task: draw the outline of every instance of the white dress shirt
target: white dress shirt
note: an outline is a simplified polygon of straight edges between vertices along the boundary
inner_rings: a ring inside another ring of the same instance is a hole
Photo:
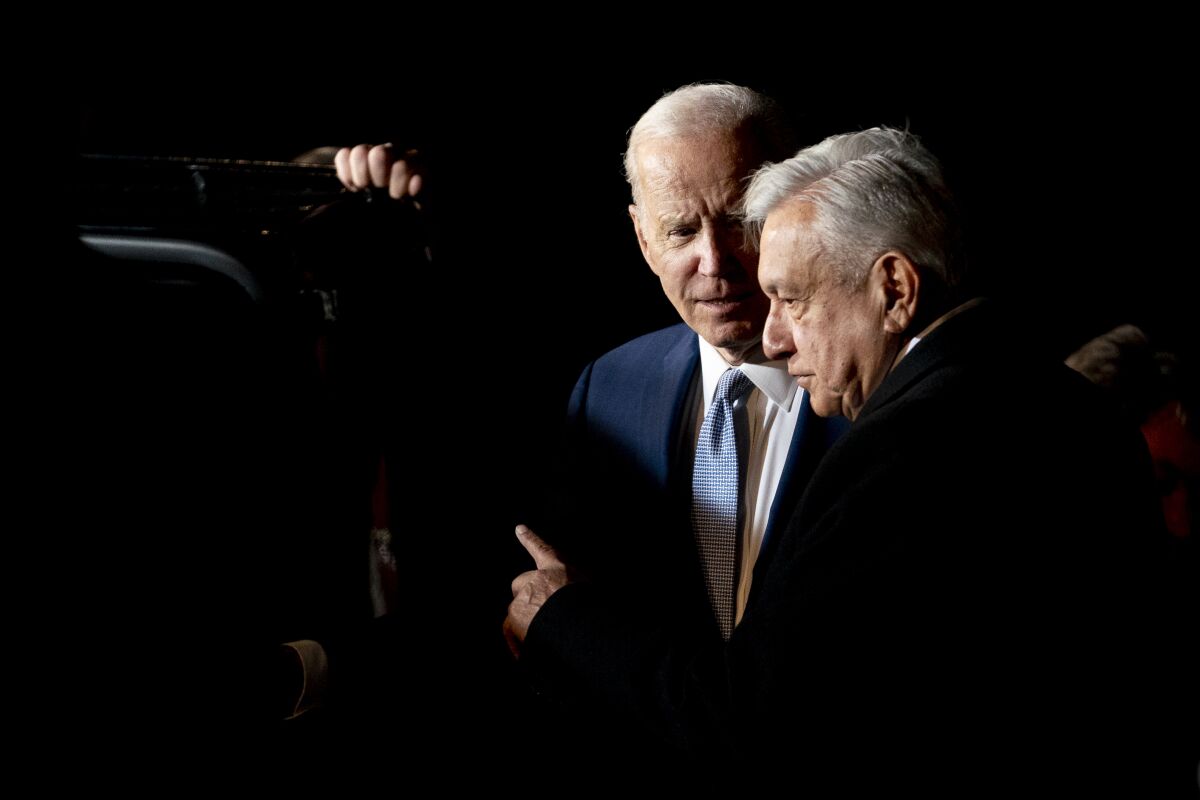
[[[755,387],[734,405],[734,415],[745,412],[750,443],[746,449],[745,477],[742,491],[743,515],[739,576],[736,598],[735,623],[740,622],[749,595],[754,566],[762,544],[773,501],[783,472],[802,403],[802,391],[787,371],[786,362],[782,360],[743,364],[739,366]],[[714,347],[698,336],[701,366],[701,381],[692,440],[693,453],[703,420],[712,401],[720,378],[731,367]]]

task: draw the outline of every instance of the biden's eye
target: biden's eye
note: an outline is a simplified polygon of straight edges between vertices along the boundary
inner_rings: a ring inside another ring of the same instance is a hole
[[[695,234],[696,230],[694,227],[688,226],[676,226],[669,229],[668,236],[678,238],[683,237],[689,237]]]

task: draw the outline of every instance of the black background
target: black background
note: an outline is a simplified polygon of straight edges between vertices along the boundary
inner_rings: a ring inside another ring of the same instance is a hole
[[[430,275],[414,276],[411,314],[439,317],[441,325],[418,325],[409,356],[462,365],[483,396],[512,404],[507,446],[519,463],[542,461],[544,440],[582,364],[618,343],[673,321],[675,315],[639,255],[626,212],[629,197],[620,162],[627,130],[661,93],[689,81],[727,80],[752,86],[780,99],[809,143],[831,133],[880,124],[908,126],[942,157],[967,214],[972,256],[989,292],[1023,307],[1022,320],[1060,357],[1091,337],[1123,322],[1136,322],[1167,347],[1189,349],[1195,279],[1187,233],[1195,149],[1180,119],[1188,103],[1183,78],[1168,59],[1135,68],[1099,53],[1080,58],[1012,60],[1001,66],[950,58],[814,71],[802,63],[774,69],[649,68],[564,56],[561,48],[545,61],[526,66],[481,56],[483,66],[453,68],[450,54],[430,54],[406,76],[402,67],[306,73],[258,64],[240,73],[189,68],[149,76],[137,72],[79,90],[84,151],[285,159],[316,145],[391,141],[428,154],[441,253]],[[1037,387],[1023,384],[1017,364],[1011,365],[1015,398],[1037,403]],[[513,515],[529,514],[515,487]]]
[[[419,375],[450,375],[451,403],[429,392],[431,430],[443,425],[453,436],[424,436],[420,446],[447,448],[461,472],[432,474],[416,502],[431,504],[422,517],[443,523],[418,534],[446,544],[446,562],[466,562],[462,570],[436,566],[445,600],[474,637],[497,632],[508,581],[526,563],[510,540],[512,523],[539,520],[557,430],[573,380],[586,362],[631,337],[675,321],[675,315],[639,254],[627,215],[621,157],[628,128],[664,92],[687,82],[721,80],[749,85],[781,100],[808,143],[829,134],[880,124],[910,127],[943,159],[966,212],[972,253],[991,293],[1022,307],[1025,322],[1057,357],[1116,324],[1135,321],[1166,346],[1189,349],[1195,281],[1190,235],[1195,143],[1184,120],[1193,95],[1171,61],[1136,68],[1102,57],[1022,64],[1019,47],[1002,70],[977,70],[950,56],[848,69],[816,69],[804,59],[777,68],[652,68],[610,55],[602,62],[558,48],[518,65],[499,50],[427,53],[388,65],[347,65],[357,48],[323,59],[271,59],[243,67],[206,56],[198,66],[177,55],[126,53],[122,64],[79,82],[67,100],[81,151],[285,160],[314,146],[388,141],[421,149],[430,161],[431,210],[438,232],[438,258],[426,274],[414,275],[402,312],[412,314],[412,336],[398,355]],[[1022,380],[1020,363],[996,365],[1012,375],[1013,402],[1039,403],[1038,387]],[[478,699],[480,714],[503,715],[503,702]],[[413,613],[444,620],[437,603],[420,603]]]
[[[760,89],[782,101],[806,140],[876,124],[908,125],[943,159],[967,212],[974,262],[988,274],[990,292],[1029,306],[1054,349],[1068,348],[1120,321],[1137,321],[1172,339],[1183,338],[1189,281],[1187,195],[1194,172],[1193,146],[1181,121],[1188,105],[1181,76],[1172,70],[1066,61],[1052,68],[1037,65],[995,77],[973,75],[955,61],[918,69],[832,71],[824,82],[801,70],[700,69],[640,70],[628,66],[579,72],[505,65],[490,71],[432,69],[405,78],[368,71],[349,77],[307,75],[258,67],[242,73],[168,69],[151,75],[121,74],[77,89],[82,151],[285,159],[316,145],[388,141],[419,148],[429,155],[448,267],[438,269],[447,310],[511,352],[542,352],[577,362],[672,315],[648,288],[655,282],[640,260],[627,218],[628,189],[620,175],[626,130],[661,93],[689,81],[727,80]],[[524,342],[524,325],[544,333]],[[533,308],[539,319],[522,318]]]

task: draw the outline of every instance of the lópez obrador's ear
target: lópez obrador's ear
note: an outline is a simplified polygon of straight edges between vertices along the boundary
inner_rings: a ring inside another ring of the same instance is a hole
[[[914,263],[900,251],[890,250],[880,256],[872,266],[871,274],[872,288],[878,292],[883,312],[883,325],[886,332],[896,334],[904,334],[917,314],[921,280],[920,274]]]

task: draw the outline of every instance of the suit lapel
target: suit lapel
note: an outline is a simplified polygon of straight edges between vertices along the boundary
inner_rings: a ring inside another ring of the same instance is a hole
[[[679,579],[676,601],[694,606],[699,619],[707,618],[716,632],[716,622],[709,609],[702,571],[690,523],[690,499],[694,424],[695,402],[693,395],[699,364],[699,348],[696,334],[687,329],[686,335],[666,353],[662,361],[662,376],[658,384],[657,404],[661,413],[645,441],[656,443],[656,470],[669,510],[666,519],[673,520],[661,533],[670,540],[669,559]]]
[[[695,333],[686,328],[686,333],[664,356],[662,362],[662,379],[656,382],[658,395],[655,399],[655,412],[645,420],[649,428],[644,441],[654,443],[655,450],[651,457],[655,477],[663,489],[677,488],[682,477],[679,473],[683,440],[691,429],[687,415],[692,412],[692,403],[688,402],[694,378],[699,362],[699,350]]]
[[[800,411],[787,459],[772,506],[759,555],[755,563],[751,592],[762,583],[767,567],[798,502],[823,455],[849,427],[849,422],[841,417],[822,419],[812,411],[808,393],[804,392]]]

